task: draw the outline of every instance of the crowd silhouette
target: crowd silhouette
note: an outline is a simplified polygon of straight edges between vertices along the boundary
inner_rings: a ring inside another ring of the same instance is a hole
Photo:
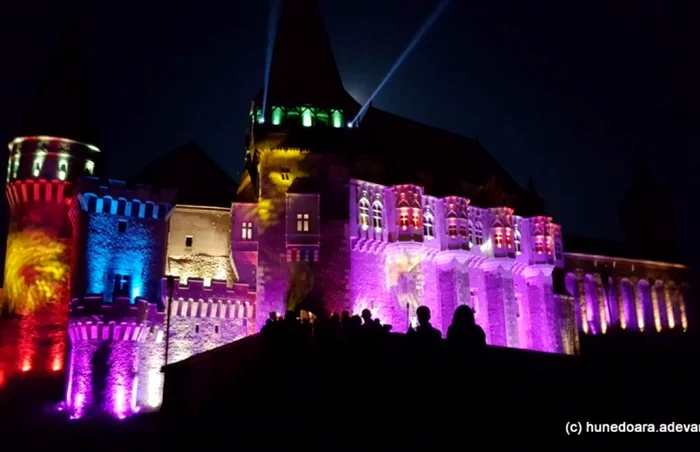
[[[274,312],[269,317],[261,330],[261,335],[270,338],[311,338],[323,342],[345,342],[377,340],[387,336],[391,332],[395,332],[392,325],[382,324],[379,318],[374,318],[369,309],[364,309],[360,315],[353,315],[348,311],[333,313],[327,316],[316,316],[305,311],[288,311],[283,317]],[[467,353],[485,349],[487,344],[485,332],[475,321],[474,313],[468,305],[460,305],[456,310],[446,335],[446,342],[451,350]],[[405,334],[414,344],[426,346],[436,345],[443,342],[442,333],[431,324],[431,310],[426,306],[421,306],[416,309],[417,326],[408,328]]]

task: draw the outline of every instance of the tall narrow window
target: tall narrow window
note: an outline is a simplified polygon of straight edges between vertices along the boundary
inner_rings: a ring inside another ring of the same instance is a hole
[[[313,124],[313,115],[312,111],[308,108],[307,108],[303,110],[302,115],[302,125],[305,127],[311,127]]]
[[[470,291],[470,301],[472,310],[476,313],[478,304],[478,292],[476,288],[471,288]]]
[[[378,200],[373,203],[373,224],[376,230],[380,231],[383,226],[382,218],[383,206]]]
[[[475,243],[478,245],[482,245],[484,241],[483,232],[483,226],[481,222],[477,222],[475,226]]]
[[[497,228],[495,232],[495,238],[494,236],[496,246],[499,248],[503,247],[503,234],[501,228]]]
[[[424,221],[423,225],[424,229],[424,235],[428,240],[432,240],[434,237],[434,219],[431,213],[427,212],[424,215]]]
[[[272,113],[271,117],[273,126],[274,125],[280,125],[282,121],[283,116],[283,112],[281,108],[279,107],[273,107],[272,109]]]
[[[449,224],[448,227],[448,233],[449,237],[454,239],[455,238],[457,237],[457,225],[455,224]]]
[[[32,173],[34,177],[38,177],[40,174],[44,163],[45,157],[45,152],[41,151],[42,152],[38,152],[34,160],[33,165],[33,171]]]
[[[94,173],[95,164],[93,161],[87,160],[85,163],[85,173],[89,175],[93,175]]]
[[[406,212],[402,212],[400,215],[400,225],[402,228],[402,229],[406,230],[408,225],[408,215]]]
[[[193,244],[193,236],[187,236],[186,238],[185,245],[187,248],[191,248]]]
[[[540,235],[535,238],[535,251],[539,254],[543,254],[544,250],[544,237]]]
[[[560,236],[557,236],[555,240],[555,259],[558,260],[562,259],[563,249],[562,241]]]
[[[242,224],[242,228],[241,237],[243,240],[252,240],[252,223],[250,222],[243,222]]]
[[[282,168],[281,171],[281,179],[284,181],[289,181],[290,179],[290,170],[287,168]]]
[[[16,154],[13,156],[12,167],[12,178],[15,179],[17,178],[20,162],[20,154]]]
[[[309,214],[297,214],[297,232],[308,232],[309,230]]]
[[[414,228],[418,228],[420,223],[419,220],[419,215],[418,213],[414,211],[412,215],[412,225]]]
[[[68,160],[63,158],[59,160],[57,176],[59,180],[65,180],[67,175],[68,167]]]
[[[339,111],[338,110],[334,110],[332,114],[332,124],[334,128],[342,128],[343,124],[343,114]]]
[[[515,240],[515,250],[517,255],[521,254],[521,236],[520,232],[516,230],[515,233],[514,242]]]
[[[119,220],[118,225],[118,232],[121,233],[125,233],[127,230],[127,222],[124,220]]]
[[[361,198],[359,205],[359,223],[363,230],[368,229],[369,225],[369,212],[370,208],[369,201],[365,198]]]

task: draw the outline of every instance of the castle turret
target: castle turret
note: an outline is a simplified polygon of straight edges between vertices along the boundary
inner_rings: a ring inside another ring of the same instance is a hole
[[[164,364],[163,314],[158,312],[155,305],[141,298],[134,304],[124,297],[106,304],[101,297],[88,297],[81,300],[76,299],[71,303],[70,320],[68,329],[71,345],[65,403],[72,418],[108,413],[114,417],[122,419],[144,408],[151,409],[160,405],[162,390],[162,376],[159,369]]]
[[[99,168],[100,149],[91,144],[93,137],[90,121],[89,97],[86,92],[85,73],[79,53],[76,33],[72,30],[62,40],[59,54],[49,67],[35,106],[21,136],[10,142],[6,191],[10,210],[10,221],[6,253],[3,310],[20,315],[17,367],[20,371],[57,372],[63,370],[71,274],[72,240],[72,228],[69,216],[76,185],[82,176],[94,174]]]

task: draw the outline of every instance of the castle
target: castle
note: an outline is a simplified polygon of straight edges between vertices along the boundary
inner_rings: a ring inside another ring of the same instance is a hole
[[[415,322],[415,309],[422,304],[431,308],[433,324],[444,333],[457,305],[471,306],[491,345],[577,355],[579,334],[605,334],[610,327],[654,332],[690,326],[688,267],[647,256],[633,256],[623,249],[598,251],[595,245],[566,241],[561,227],[545,211],[533,185],[523,189],[493,160],[477,140],[456,136],[371,107],[359,122],[352,122],[361,107],[343,87],[315,0],[286,0],[280,18],[265,106],[262,92],[252,101],[244,173],[236,192],[218,192],[226,204],[188,199],[175,185],[157,184],[162,188],[101,178],[101,153],[74,118],[62,125],[59,117],[50,117],[10,143],[6,192],[11,211],[5,270],[4,305],[18,316],[5,322],[17,331],[2,356],[7,375],[46,372],[66,375],[65,406],[74,418],[101,411],[120,418],[161,405],[162,367],[257,332],[271,313],[297,309],[361,312],[365,308],[400,332]],[[424,151],[450,153],[456,164],[446,166],[427,159],[418,169],[400,156]],[[632,195],[625,204],[632,212],[649,201]]]

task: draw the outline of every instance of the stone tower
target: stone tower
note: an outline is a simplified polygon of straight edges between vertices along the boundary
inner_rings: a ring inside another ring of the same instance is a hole
[[[31,115],[19,137],[10,142],[6,186],[6,193],[10,210],[10,216],[5,265],[3,310],[19,316],[17,358],[16,366],[19,371],[58,372],[63,371],[70,293],[73,234],[69,213],[74,199],[75,188],[82,175],[93,175],[99,168],[100,150],[93,145],[94,137],[90,120],[90,99],[87,92],[87,79],[81,56],[77,32],[72,30],[63,36],[56,58],[51,61]]]

